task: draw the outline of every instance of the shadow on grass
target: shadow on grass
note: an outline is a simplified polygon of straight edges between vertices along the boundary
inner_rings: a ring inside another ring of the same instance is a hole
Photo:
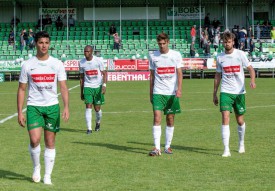
[[[222,150],[213,149],[209,149],[193,147],[183,146],[177,145],[173,145],[171,146],[173,150],[182,150],[190,152],[201,153],[211,155],[221,155],[216,153],[217,151],[221,151]],[[138,142],[131,141],[126,143],[134,144],[147,145],[151,146],[154,145],[150,143],[146,143]],[[163,147],[166,145],[160,145]]]
[[[122,151],[130,152],[142,154],[148,154],[147,151],[141,151],[144,149],[140,148],[136,148],[128,146],[117,145],[108,143],[94,143],[78,142],[73,142],[71,143],[80,144],[92,146],[99,147],[105,147],[109,149],[117,150]]]
[[[26,180],[32,182],[32,179],[30,177],[26,177],[25,175],[18,174],[10,171],[4,170],[0,170],[0,179],[4,179],[17,180]]]
[[[60,132],[64,132],[62,131],[67,132],[73,132],[74,134],[74,132],[78,133],[82,133],[85,134],[86,133],[86,129],[85,128],[83,129],[74,129],[66,128],[62,128],[61,127]]]

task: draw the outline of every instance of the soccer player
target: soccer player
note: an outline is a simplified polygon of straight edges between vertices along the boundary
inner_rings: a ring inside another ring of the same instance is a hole
[[[86,108],[85,116],[87,128],[87,134],[92,134],[92,105],[96,113],[96,122],[95,131],[100,131],[100,121],[102,117],[101,105],[105,104],[104,103],[104,95],[106,91],[107,76],[107,72],[104,68],[104,64],[101,59],[93,55],[93,50],[92,46],[88,45],[84,48],[84,53],[85,57],[80,62],[80,74],[81,100],[85,100]]]
[[[230,130],[229,126],[230,114],[234,108],[236,120],[238,125],[239,144],[239,148],[238,153],[245,153],[244,138],[246,125],[244,119],[244,115],[246,111],[245,96],[245,84],[244,67],[248,70],[251,78],[250,82],[250,86],[252,89],[256,88],[255,79],[255,72],[253,68],[250,64],[244,52],[240,50],[233,48],[235,35],[229,31],[224,33],[222,38],[223,40],[223,45],[225,49],[224,53],[221,53],[217,58],[217,67],[214,82],[213,102],[217,107],[218,103],[217,92],[221,80],[220,99],[220,111],[222,115],[222,124],[221,128],[222,140],[224,147],[224,152],[221,157],[227,157],[231,156],[229,146]]]
[[[30,153],[34,168],[32,178],[33,182],[40,182],[41,178],[40,171],[40,156],[41,150],[40,143],[42,131],[42,127],[44,130],[44,134],[45,150],[44,155],[45,167],[44,184],[52,184],[51,179],[51,175],[54,165],[56,155],[55,144],[55,137],[60,127],[60,110],[57,92],[57,82],[59,82],[60,89],[64,105],[64,109],[62,116],[66,122],[69,118],[69,97],[66,82],[66,73],[62,62],[57,59],[50,56],[48,52],[50,44],[50,37],[48,33],[44,31],[40,31],[35,36],[35,41],[37,52],[36,56],[33,57],[23,63],[20,75],[17,99],[18,123],[23,127],[25,127],[25,118],[22,111],[26,89],[28,87],[27,110],[26,114],[28,131],[30,139],[29,151]]]
[[[172,141],[174,130],[174,122],[175,114],[181,112],[179,101],[179,97],[181,97],[182,93],[182,58],[180,53],[176,51],[172,50],[168,48],[169,42],[169,38],[167,34],[162,33],[157,36],[157,42],[160,50],[154,52],[150,57],[150,100],[152,104],[154,117],[153,124],[153,136],[155,148],[148,154],[151,156],[157,156],[161,155],[160,143],[161,137],[161,116],[163,111],[166,116],[166,135],[165,148],[164,152],[168,154],[173,154],[172,150],[170,147]]]

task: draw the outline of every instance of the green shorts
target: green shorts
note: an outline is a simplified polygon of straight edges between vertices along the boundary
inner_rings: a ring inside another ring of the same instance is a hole
[[[246,111],[245,98],[245,94],[237,94],[221,93],[220,96],[220,111],[230,111],[232,114],[232,108],[233,108],[235,113],[239,115],[243,115]]]
[[[59,132],[60,124],[60,109],[59,104],[55,104],[57,105],[47,106],[30,106],[32,105],[27,106],[27,126],[28,130],[31,130],[39,127],[43,127],[46,130],[53,132]]]
[[[153,94],[153,98],[152,102],[153,106],[153,111],[158,110],[164,111],[164,113],[165,115],[170,114],[182,113],[181,112],[179,101],[179,98],[174,95],[167,95]]]
[[[94,88],[84,87],[84,92],[83,92],[84,94],[85,104],[102,105],[103,105],[105,101],[104,96],[104,94],[102,94],[102,86],[101,86],[97,88]]]

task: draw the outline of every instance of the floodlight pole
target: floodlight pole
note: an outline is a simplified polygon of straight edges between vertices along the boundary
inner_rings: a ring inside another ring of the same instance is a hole
[[[92,42],[93,48],[95,48],[95,29],[96,25],[95,20],[95,0],[93,0],[93,42],[92,40],[93,44]]]
[[[68,0],[66,0],[67,9],[66,12],[67,17],[66,15],[67,25],[67,33],[66,37],[67,35],[67,40],[66,45],[67,43],[67,50],[69,46],[68,47],[69,33],[68,19]]]
[[[251,22],[252,26],[252,33],[254,36],[254,30],[255,32],[254,27],[255,23],[254,22],[254,0],[252,0],[251,3],[251,16],[252,24]]]
[[[230,29],[228,27],[228,0],[226,0],[225,3],[225,19],[226,29]]]
[[[13,1],[14,9],[14,21],[13,26],[14,24],[13,30],[13,34],[14,32],[13,36],[14,34],[14,50],[16,53],[16,1]]]
[[[42,31],[43,30],[42,25],[42,17],[43,19],[42,12],[43,12],[42,9],[43,8],[42,5],[42,0],[40,0],[40,4],[41,12],[39,13],[40,15],[39,14],[40,20],[40,31]]]
[[[173,1],[173,23],[172,21],[173,25],[173,50],[175,47],[175,21],[174,14],[175,16],[174,12],[175,12],[174,0]]]
[[[199,37],[200,36],[201,36],[202,31],[201,22],[201,18],[202,20],[201,15],[202,11],[201,0],[199,2],[200,18],[199,21],[200,19],[200,27],[199,25],[200,29],[199,31],[200,31]]]
[[[119,34],[121,39],[122,39],[122,31],[121,33],[122,29],[121,26],[122,28],[122,13],[121,0],[120,1],[120,30]]]
[[[148,32],[149,34],[149,25],[148,21],[149,23],[148,18],[148,0],[146,2],[146,46],[148,50],[148,46],[149,42],[148,44],[149,37]]]

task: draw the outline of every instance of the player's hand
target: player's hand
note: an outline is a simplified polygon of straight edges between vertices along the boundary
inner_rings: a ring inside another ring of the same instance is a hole
[[[176,97],[181,97],[182,96],[182,92],[179,90],[177,90],[176,93]]]
[[[256,83],[254,82],[250,82],[250,87],[251,89],[255,89],[256,87]]]
[[[70,116],[69,112],[69,109],[68,108],[64,108],[64,110],[62,114],[62,117],[66,123],[69,119],[69,114]]]
[[[84,94],[83,96],[82,92],[80,96],[82,101],[84,100]]]
[[[218,100],[217,95],[213,95],[213,101],[214,105],[218,106],[219,101]]]
[[[106,87],[104,86],[102,86],[102,94],[105,94],[106,92]]]
[[[21,112],[21,114],[18,114],[18,122],[21,127],[25,127],[25,123],[26,121],[24,116]]]

